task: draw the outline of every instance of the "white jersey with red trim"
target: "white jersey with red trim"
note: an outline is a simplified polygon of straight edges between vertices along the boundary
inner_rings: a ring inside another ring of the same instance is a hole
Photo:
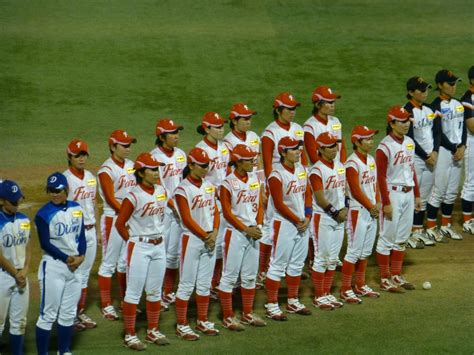
[[[68,169],[63,173],[67,179],[69,187],[68,199],[77,202],[83,208],[84,224],[87,225],[95,225],[96,221],[95,213],[97,180],[93,174],[89,170],[84,170],[84,176],[82,179],[77,176],[69,169]]]
[[[352,168],[358,173],[358,178],[361,189],[364,194],[373,205],[377,204],[376,203],[377,175],[375,160],[371,155],[367,155],[367,161],[364,163],[356,153],[352,153],[347,160],[345,164],[345,169]],[[352,193],[349,184],[349,195],[351,198],[350,203],[350,207],[362,207],[359,201],[352,196]]]
[[[377,148],[379,150],[387,157],[388,161],[386,177],[387,183],[392,185],[413,187],[415,186],[414,177],[414,162],[415,148],[414,141],[409,137],[405,135],[402,143],[397,142],[391,135],[387,135],[382,140]]]
[[[112,158],[108,158],[98,170],[97,175],[104,173],[109,175],[114,185],[115,198],[120,204],[126,195],[136,184],[136,180],[134,174],[135,171],[133,167],[134,163],[128,159],[125,160],[123,168],[116,164]],[[108,204],[104,196],[99,179],[99,193],[104,203],[103,214],[107,216],[113,216],[116,214],[114,209]]]
[[[296,163],[295,166],[294,172],[290,171],[280,163],[278,163],[273,166],[273,170],[267,179],[275,178],[281,181],[283,193],[283,202],[300,220],[305,219],[305,194],[308,182],[308,178],[306,168],[300,163]],[[280,220],[287,220],[275,209],[273,199],[270,195],[268,204],[273,211],[273,217]]]
[[[332,168],[321,160],[320,160],[310,169],[309,178],[313,175],[319,176],[322,181],[324,195],[326,199],[335,209],[340,210],[345,206],[345,195],[346,177],[344,165],[337,160],[335,160]],[[313,212],[323,214],[324,210],[318,205],[316,199],[313,199]]]
[[[199,187],[194,184],[188,179],[184,179],[178,186],[175,191],[175,195],[181,195],[187,200],[190,212],[192,218],[204,231],[209,232],[213,230],[214,222],[214,217],[216,201],[216,195],[217,191],[215,186],[206,180],[203,180],[201,186]],[[184,233],[193,234],[181,221],[181,225]]]
[[[231,152],[237,144],[243,144],[247,146],[254,152],[258,154],[260,153],[260,138],[255,132],[251,131],[246,132],[245,140],[243,140],[231,131],[225,136],[223,141]]]
[[[165,210],[168,199],[165,189],[160,185],[154,185],[154,192],[150,193],[146,191],[139,185],[131,189],[125,198],[130,201],[134,208],[133,212],[127,223],[129,230],[130,238],[143,236],[152,238],[156,235],[156,238],[163,235],[165,227],[163,223]]]
[[[227,147],[222,141],[217,141],[217,149],[215,149],[210,146],[203,140],[202,140],[195,146],[206,151],[210,158],[209,171],[206,176],[206,180],[217,187],[219,187],[222,183],[227,174],[227,170],[230,157],[229,149]]]
[[[157,161],[164,163],[165,165],[159,167],[161,185],[165,188],[168,197],[171,197],[174,191],[179,184],[182,180],[182,175],[183,171],[187,164],[186,155],[184,151],[178,148],[174,148],[172,156],[168,156],[163,150],[158,147],[150,152],[154,157]]]
[[[315,140],[322,133],[329,132],[340,140],[342,140],[342,126],[340,120],[336,117],[332,116],[328,116],[328,120],[326,124],[321,122],[313,116],[310,116],[304,124],[303,128],[305,133],[309,133],[313,136]],[[342,143],[338,143],[338,152],[336,158],[338,160],[340,160],[340,155],[342,147]]]
[[[278,144],[281,139],[287,136],[291,137],[298,140],[303,141],[304,139],[304,132],[302,127],[298,124],[291,121],[289,130],[284,129],[274,121],[267,126],[262,134],[262,138],[266,137],[272,140],[274,144],[274,147],[272,161],[273,164],[280,162],[280,156],[278,150]]]
[[[247,226],[253,226],[257,225],[256,219],[260,200],[260,186],[261,182],[258,178],[256,173],[248,173],[247,183],[238,178],[233,172],[226,177],[221,186],[221,188],[225,188],[231,195],[231,208],[232,214],[238,217],[241,222]],[[228,223],[228,227],[233,228],[232,224]]]

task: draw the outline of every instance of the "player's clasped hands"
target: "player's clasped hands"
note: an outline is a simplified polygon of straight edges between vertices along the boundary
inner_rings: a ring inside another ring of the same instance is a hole
[[[212,252],[214,250],[215,246],[216,239],[217,235],[217,230],[214,230],[208,234],[205,240],[205,245],[208,250]]]
[[[348,210],[347,208],[342,208],[338,213],[336,217],[337,222],[341,223],[345,222],[347,218]]]
[[[262,232],[260,228],[257,226],[250,226],[245,229],[244,232],[246,236],[255,240],[259,240],[262,236]]]
[[[84,256],[69,256],[67,259],[67,263],[68,267],[71,271],[75,271],[80,265],[83,261],[84,260]]]
[[[299,233],[304,233],[307,229],[309,225],[310,221],[310,218],[306,217],[305,219],[300,221],[300,223],[296,226]]]
[[[369,212],[372,218],[377,219],[379,216],[379,207],[377,206],[375,206],[369,210]]]
[[[26,275],[27,277],[25,269],[20,269],[15,276],[15,281],[18,288],[24,288],[26,285],[27,280]]]

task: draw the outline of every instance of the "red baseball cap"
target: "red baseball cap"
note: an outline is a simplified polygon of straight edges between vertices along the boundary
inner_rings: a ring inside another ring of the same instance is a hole
[[[156,136],[160,136],[161,134],[174,132],[179,130],[183,130],[183,126],[175,124],[174,121],[168,118],[163,118],[158,121],[156,125]]]
[[[367,126],[360,125],[355,127],[354,127],[351,133],[351,142],[354,143],[358,140],[372,137],[373,136],[379,132],[378,130],[373,130],[368,128]]]
[[[188,163],[206,164],[210,164],[210,159],[206,151],[200,148],[196,147],[191,150],[188,154],[188,158],[187,159]]]
[[[247,105],[243,103],[237,103],[232,106],[231,111],[229,118],[232,119],[238,117],[249,117],[258,113],[254,110],[249,109]]]
[[[410,119],[411,115],[408,111],[400,106],[392,106],[388,112],[387,117],[387,122],[398,121],[406,121]]]
[[[286,149],[293,149],[298,148],[303,145],[303,141],[287,136],[279,140],[278,145],[278,152],[281,153]]]
[[[109,141],[109,145],[115,144],[126,145],[137,142],[137,140],[131,136],[125,131],[121,130],[116,130],[114,131],[113,131],[109,138],[108,143]]]
[[[283,92],[285,93],[281,93],[275,97],[273,105],[274,108],[277,108],[281,106],[288,108],[293,108],[301,105],[293,96],[293,95],[287,92]]]
[[[224,125],[227,121],[219,114],[215,112],[208,112],[203,116],[202,121],[202,127],[204,128],[215,127],[219,127]]]
[[[324,132],[317,136],[316,142],[319,148],[320,147],[330,147],[337,143],[338,143],[342,142],[337,137],[329,132]]]
[[[87,143],[83,141],[77,139],[73,139],[69,144],[67,148],[67,153],[73,156],[77,156],[78,155],[82,152],[89,154],[88,147]]]
[[[319,86],[313,91],[312,98],[312,102],[314,103],[323,100],[323,101],[332,102],[336,100],[337,99],[341,98],[341,95],[338,94],[333,92],[332,89],[326,86]]]
[[[138,170],[144,168],[149,168],[153,169],[166,164],[157,161],[154,157],[154,156],[149,153],[141,153],[136,159],[134,165],[134,169]]]
[[[250,160],[256,157],[257,153],[251,150],[247,145],[243,144],[238,144],[233,148],[232,153],[231,159],[232,161],[245,160]]]

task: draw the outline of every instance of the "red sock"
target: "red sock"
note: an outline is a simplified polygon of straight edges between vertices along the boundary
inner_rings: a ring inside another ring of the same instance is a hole
[[[186,325],[187,323],[187,314],[188,302],[187,300],[183,300],[177,297],[175,302],[176,314],[177,324],[180,325]]]
[[[212,281],[212,289],[215,289],[219,284],[221,276],[223,263],[223,259],[221,257],[220,259],[216,259]]]
[[[163,295],[167,295],[173,292],[177,277],[178,271],[178,269],[174,269],[166,268],[163,284]]]
[[[77,313],[80,314],[84,312],[86,303],[87,291],[88,291],[87,287],[81,289],[81,293],[78,305],[78,309]]]
[[[234,313],[233,314],[232,303],[232,292],[229,292],[219,291],[219,296],[221,304],[221,306],[223,314],[223,318],[225,319],[229,317],[233,317]]]
[[[390,264],[390,255],[384,255],[377,252],[376,255],[377,262],[380,270],[380,276],[382,279],[386,278],[390,278],[391,274],[390,273],[389,262]]]
[[[106,277],[99,275],[98,276],[98,284],[100,292],[101,300],[101,307],[103,308],[109,305],[111,305],[111,277]]]
[[[119,284],[120,300],[123,300],[125,296],[126,288],[126,273],[117,272],[117,279]]]
[[[151,302],[150,301],[146,301],[146,310],[148,322],[148,329],[151,330],[155,328],[158,329],[159,320],[161,307],[161,301]]]
[[[404,257],[405,253],[401,251],[392,250],[391,255],[391,269],[392,275],[400,275],[401,273],[403,262]]]
[[[287,274],[286,277],[287,291],[288,295],[288,299],[298,298],[299,288],[301,277],[301,275],[297,276],[291,276]]]
[[[242,287],[241,288],[241,294],[242,298],[243,308],[242,310],[244,314],[247,314],[252,313],[255,295],[255,288],[250,289],[246,289]]]
[[[366,268],[368,261],[368,259],[362,259],[358,260],[355,266],[356,278],[355,276],[356,281],[356,285],[359,289],[365,285],[365,278]]]
[[[273,246],[262,243],[260,243],[259,268],[259,272],[267,272],[268,270],[271,254],[272,247]]]
[[[442,215],[441,225],[444,226],[448,226],[446,225],[451,224],[451,216],[448,216]]]
[[[136,305],[124,301],[123,304],[123,318],[124,324],[125,334],[135,335],[136,310]]]
[[[426,225],[427,229],[433,228],[436,227],[437,223],[436,218],[435,220],[427,219]]]
[[[472,218],[472,213],[463,213],[463,222],[467,222],[471,220]]]
[[[265,286],[267,294],[267,303],[278,303],[278,293],[280,285],[280,281],[276,281],[267,277],[265,284]]]
[[[335,272],[335,270],[326,270],[325,274],[324,275],[324,292],[325,294],[329,294],[331,293],[331,289]]]
[[[207,321],[208,317],[208,311],[210,296],[208,295],[206,296],[196,295],[197,315],[197,319],[200,321]]]
[[[352,276],[356,265],[346,260],[343,261],[342,272],[342,277],[341,292],[345,292],[346,291],[351,290]]]
[[[312,279],[315,295],[316,297],[320,297],[324,295],[324,276],[325,274],[321,272],[317,272],[313,270],[312,271]]]

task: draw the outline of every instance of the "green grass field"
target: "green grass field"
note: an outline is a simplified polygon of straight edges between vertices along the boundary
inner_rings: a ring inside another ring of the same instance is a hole
[[[291,91],[303,104],[297,114],[297,122],[303,123],[311,112],[310,94],[317,85],[328,85],[342,94],[335,113],[342,121],[346,138],[354,125],[362,123],[384,131],[388,106],[405,103],[405,82],[412,75],[421,75],[434,85],[434,75],[439,69],[448,68],[465,80],[457,86],[459,97],[467,88],[466,71],[473,63],[474,29],[472,0],[384,1],[371,0],[217,1],[51,1],[19,1],[0,1],[0,52],[0,178],[17,179],[27,196],[25,211],[31,218],[44,200],[44,183],[48,174],[66,166],[65,148],[70,139],[81,138],[88,142],[91,150],[90,169],[94,171],[108,155],[106,140],[112,130],[122,128],[139,138],[131,157],[153,148],[155,124],[158,118],[167,116],[184,125],[181,146],[188,151],[200,138],[194,130],[205,111],[216,111],[227,116],[232,103],[243,101],[259,112],[252,125],[259,134],[272,119],[272,99],[281,91]],[[419,287],[424,280],[432,281],[433,289],[401,295],[384,295],[380,300],[366,300],[363,305],[326,313],[317,310],[308,318],[291,317],[288,323],[272,323],[265,329],[249,329],[243,333],[233,335],[223,329],[221,337],[188,344],[173,337],[174,313],[162,314],[162,329],[172,339],[172,346],[153,350],[162,352],[229,353],[437,353],[473,354],[474,350],[473,271],[474,238],[466,236],[464,241],[408,252],[406,274]],[[99,328],[77,335],[74,354],[101,354],[129,352],[121,347],[121,323],[108,323],[99,319]],[[39,254],[34,234],[36,250],[30,278],[33,285],[27,339],[28,353],[34,353],[34,325],[37,317],[38,295],[35,280]],[[98,319],[96,276],[92,276],[89,313]],[[302,290],[302,301],[310,303],[311,283],[305,280]],[[377,271],[372,261],[368,281],[376,286]],[[218,321],[219,305],[212,304],[211,320]],[[256,303],[257,311],[262,312],[264,296],[260,291]]]

